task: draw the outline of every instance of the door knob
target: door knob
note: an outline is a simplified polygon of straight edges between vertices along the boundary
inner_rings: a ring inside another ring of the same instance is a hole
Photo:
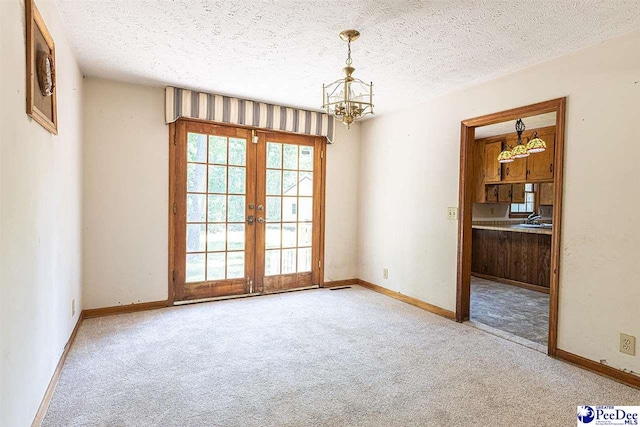
[[[264,218],[260,217],[259,216],[258,221],[259,223],[263,223],[265,222]]]
[[[254,217],[253,215],[249,215],[247,219],[247,224],[249,225],[253,225],[254,221]]]

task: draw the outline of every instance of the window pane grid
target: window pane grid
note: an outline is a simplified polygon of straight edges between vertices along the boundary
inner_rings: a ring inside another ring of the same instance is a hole
[[[229,138],[222,136],[188,133],[187,168],[187,266],[186,282],[209,281],[244,277],[245,245],[246,165],[246,140],[242,138]],[[202,228],[206,230],[203,238]]]
[[[313,147],[299,145],[268,142],[266,166],[267,187],[265,239],[265,276],[311,271],[312,240],[311,236],[313,215]]]

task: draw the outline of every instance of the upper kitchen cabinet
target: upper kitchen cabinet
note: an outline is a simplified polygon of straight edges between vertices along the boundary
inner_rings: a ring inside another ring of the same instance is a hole
[[[539,205],[553,205],[554,193],[554,182],[547,182],[545,183],[541,183],[538,185],[539,201]]]
[[[538,136],[546,142],[546,149],[544,152],[531,154],[526,158],[528,173],[527,181],[531,182],[540,181],[548,181],[553,180],[554,174],[555,136],[555,126],[552,132],[539,132]]]
[[[512,201],[512,185],[504,184],[500,184],[498,190],[498,202],[503,203],[511,203]]]
[[[501,165],[502,169],[502,181],[507,182],[525,182],[527,177],[527,158],[520,158],[513,161],[514,162],[506,163]],[[506,147],[514,147],[517,143],[517,136],[514,134],[508,136],[506,140]]]
[[[525,203],[526,199],[525,194],[525,183],[520,183],[516,184],[512,184],[512,198],[511,203],[521,203],[519,204]]]
[[[502,150],[503,141],[497,141],[495,142],[490,142],[485,144],[484,157],[484,183],[488,183],[501,182],[502,172],[501,164],[498,161],[498,156]]]

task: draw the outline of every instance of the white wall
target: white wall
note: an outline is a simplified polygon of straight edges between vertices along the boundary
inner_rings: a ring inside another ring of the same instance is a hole
[[[326,282],[353,278],[357,278],[357,236],[358,232],[357,219],[358,179],[361,128],[360,124],[353,124],[349,130],[342,123],[336,123],[335,143],[327,147],[326,195],[325,224],[325,271],[324,278]]]
[[[26,80],[25,75],[24,0],[1,0],[0,5],[0,38],[2,62],[0,84],[0,219],[0,257],[2,261],[0,275],[0,425],[8,427],[23,427],[31,424],[66,343],[77,321],[82,304],[81,293],[81,218],[82,136],[81,108],[82,78],[69,46],[54,1],[38,0],[37,4],[56,45],[57,84],[59,135],[53,136],[25,114]],[[76,314],[72,316],[71,300],[76,300]]]
[[[84,221],[83,292],[85,309],[122,305],[167,299],[168,239],[168,128],[164,123],[164,89],[120,83],[100,79],[84,78],[84,101],[85,144],[84,153]]]
[[[499,79],[452,93],[402,111],[376,118],[362,124],[359,219],[359,277],[450,310],[455,310],[457,222],[446,220],[446,207],[457,205],[459,160],[460,122],[465,119],[564,96],[568,97],[567,112],[564,214],[560,274],[559,348],[596,361],[604,358],[610,366],[640,371],[640,356],[632,357],[618,353],[619,332],[624,332],[640,338],[640,287],[637,282],[640,275],[640,232],[635,213],[640,207],[639,168],[640,146],[637,142],[637,120],[640,115],[640,55],[634,54],[640,45],[639,31],[566,56],[525,69]],[[382,279],[382,267],[390,268],[388,281]]]
[[[167,299],[168,171],[168,128],[164,122],[164,89],[116,82],[86,77],[84,89],[85,148],[84,153],[85,172],[84,187],[84,308],[94,308]],[[342,126],[337,128],[336,143],[327,149],[326,243],[325,280],[347,279],[356,277],[356,211],[357,167],[359,159],[359,125],[348,131]]]

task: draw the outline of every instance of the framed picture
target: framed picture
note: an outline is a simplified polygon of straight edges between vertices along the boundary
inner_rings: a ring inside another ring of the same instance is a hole
[[[25,0],[26,20],[26,53],[27,100],[26,113],[46,129],[53,134],[57,134],[57,117],[55,47],[54,42],[33,0]]]

